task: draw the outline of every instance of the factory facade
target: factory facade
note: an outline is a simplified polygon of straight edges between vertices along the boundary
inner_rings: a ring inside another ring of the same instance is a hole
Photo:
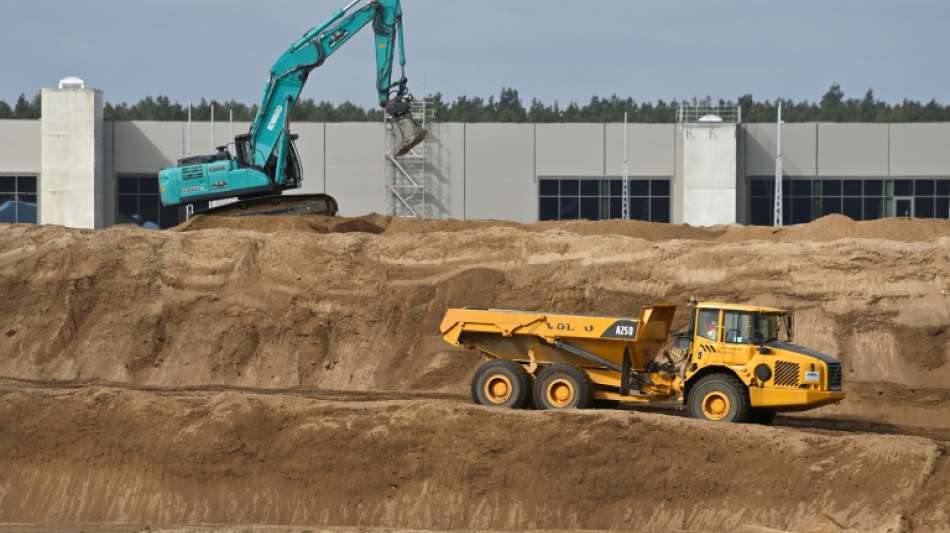
[[[708,120],[698,116],[669,124],[569,124],[427,123],[431,135],[413,161],[394,164],[385,158],[388,129],[381,123],[293,123],[304,174],[304,186],[298,193],[327,193],[338,199],[342,215],[354,216],[373,212],[460,219],[499,219],[519,221],[620,218],[622,212],[624,160],[629,160],[628,204],[631,218],[698,225],[736,223],[770,225],[773,219],[777,124],[749,124],[729,115]],[[150,227],[171,227],[188,216],[183,208],[163,208],[158,201],[157,172],[187,154],[210,153],[249,128],[247,123],[124,122],[103,120],[101,91],[44,89],[41,120],[0,120],[0,222],[43,223],[92,228],[132,222]],[[950,218],[950,123],[876,124],[850,123],[792,123],[783,126],[783,215],[785,224],[804,223],[829,213],[841,213],[858,220],[895,216]],[[399,177],[415,164],[415,200],[397,186]]]

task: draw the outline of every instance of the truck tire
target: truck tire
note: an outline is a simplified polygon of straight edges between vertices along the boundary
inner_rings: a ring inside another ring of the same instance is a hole
[[[744,423],[750,421],[751,411],[747,386],[733,375],[718,373],[703,377],[691,387],[688,399],[688,409],[690,417],[703,420],[718,422]]]
[[[750,421],[755,424],[768,425],[773,425],[777,414],[776,410],[772,409],[751,409]]]
[[[495,359],[482,364],[476,372],[472,382],[471,391],[473,401],[477,404],[491,407],[506,408],[519,408],[523,406],[528,398],[531,387],[531,378],[522,366],[515,362],[499,359]]]
[[[592,385],[586,372],[574,366],[562,364],[553,364],[543,369],[539,374],[535,382],[533,393],[534,403],[538,410],[583,409],[590,407],[592,402]]]

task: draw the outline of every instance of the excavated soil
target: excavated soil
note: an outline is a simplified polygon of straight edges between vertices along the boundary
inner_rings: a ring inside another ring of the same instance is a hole
[[[700,228],[632,222],[514,224],[505,222],[415,221],[373,215],[350,220],[321,217],[197,217],[170,233],[123,227],[94,232],[30,226],[0,226],[0,523],[13,530],[111,530],[266,527],[396,529],[719,531],[950,531],[950,278],[950,221],[893,220],[859,223],[837,216],[779,230],[735,226]],[[465,395],[479,355],[442,344],[436,328],[447,306],[543,309],[628,315],[657,300],[685,305],[690,296],[794,308],[799,342],[842,358],[849,397],[843,404],[780,419],[776,427],[710,425],[682,418],[676,411],[498,412],[469,405]]]

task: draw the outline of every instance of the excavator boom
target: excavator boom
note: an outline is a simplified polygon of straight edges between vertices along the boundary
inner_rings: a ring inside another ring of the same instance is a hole
[[[176,166],[162,170],[159,176],[162,201],[165,206],[185,205],[208,200],[236,197],[243,198],[279,197],[282,191],[300,187],[303,179],[300,161],[294,142],[297,137],[290,132],[290,118],[310,74],[361,30],[371,23],[375,34],[376,88],[379,103],[396,125],[395,132],[400,135],[393,157],[404,155],[425,138],[426,132],[411,118],[410,107],[411,97],[408,92],[403,41],[402,10],[400,0],[352,0],[347,6],[337,11],[324,23],[309,30],[290,47],[273,65],[249,133],[237,136],[234,143],[234,155],[225,147],[219,147],[217,154],[181,159]],[[401,71],[399,79],[393,82],[393,65],[397,47]],[[324,204],[336,205],[335,201]]]

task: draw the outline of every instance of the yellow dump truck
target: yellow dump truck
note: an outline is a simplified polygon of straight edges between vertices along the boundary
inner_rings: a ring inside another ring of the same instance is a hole
[[[560,314],[505,310],[449,309],[439,328],[445,342],[482,352],[489,359],[476,371],[472,384],[472,398],[477,404],[518,409],[532,400],[537,409],[587,408],[595,401],[646,403],[677,400],[683,403],[692,417],[714,421],[771,423],[777,412],[807,410],[843,400],[841,363],[836,359],[793,343],[793,314],[776,308],[708,302],[692,305],[689,329],[671,339],[670,332],[676,307],[666,303],[643,308],[637,318]]]

